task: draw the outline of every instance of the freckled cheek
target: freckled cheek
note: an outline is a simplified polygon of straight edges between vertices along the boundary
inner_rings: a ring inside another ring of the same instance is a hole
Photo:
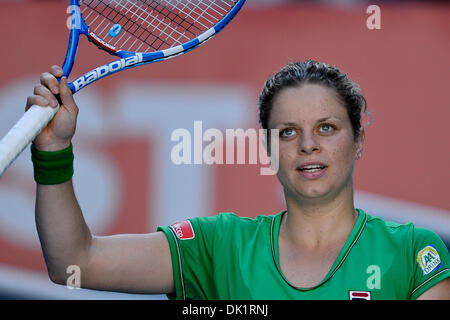
[[[297,156],[295,152],[293,152],[291,147],[280,145],[279,148],[279,154],[278,152],[279,157],[279,161],[280,167],[287,168],[294,166],[297,160],[298,154]]]
[[[330,159],[335,166],[333,167],[339,171],[343,172],[352,167],[354,157],[353,153],[353,145],[349,144],[336,144],[336,146],[331,148],[330,153]]]
[[[295,154],[290,154],[292,153],[290,148],[283,148],[283,146],[280,146],[279,151],[279,167],[277,175],[280,180],[284,180],[292,173],[296,166],[296,161],[298,160]]]

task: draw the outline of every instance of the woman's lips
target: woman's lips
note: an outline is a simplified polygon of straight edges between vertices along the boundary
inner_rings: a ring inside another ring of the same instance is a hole
[[[302,177],[309,180],[317,179],[321,177],[325,174],[327,170],[327,166],[325,164],[318,162],[308,162],[310,163],[305,163],[296,168],[298,169],[297,170]]]

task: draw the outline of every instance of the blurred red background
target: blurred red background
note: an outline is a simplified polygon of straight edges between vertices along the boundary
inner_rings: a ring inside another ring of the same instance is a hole
[[[449,147],[450,92],[448,87],[450,40],[450,6],[441,4],[381,5],[381,30],[369,30],[366,26],[366,6],[338,7],[293,4],[266,7],[249,6],[216,38],[192,53],[167,61],[122,72],[94,84],[82,91],[77,98],[81,110],[75,150],[79,150],[75,184],[82,205],[94,232],[101,234],[153,232],[158,224],[166,224],[195,215],[210,215],[225,211],[233,211],[243,216],[275,213],[285,208],[276,176],[259,176],[259,167],[252,165],[231,165],[172,167],[167,152],[175,144],[170,139],[170,130],[160,123],[192,129],[194,120],[204,120],[204,128],[258,128],[257,97],[265,79],[288,62],[310,58],[337,65],[361,86],[375,121],[367,128],[363,159],[356,164],[355,181],[358,201],[368,213],[400,221],[411,221],[435,230],[448,242],[450,238],[450,172],[447,168],[450,158]],[[0,50],[0,132],[2,137],[21,115],[25,102],[40,74],[53,64],[62,64],[67,40],[65,4],[52,2],[36,3],[0,3],[0,34],[3,44]],[[0,286],[11,292],[15,290],[8,280],[18,269],[20,274],[30,272],[45,275],[45,267],[33,223],[34,186],[29,158],[25,153],[0,180],[0,268]],[[71,78],[109,60],[110,56],[94,48],[83,39]],[[19,289],[21,276],[14,278]],[[164,169],[156,165],[166,161]]]

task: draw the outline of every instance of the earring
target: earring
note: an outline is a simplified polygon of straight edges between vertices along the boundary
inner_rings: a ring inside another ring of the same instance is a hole
[[[359,150],[356,156],[356,160],[359,160],[361,158],[362,154],[361,150],[360,152]]]

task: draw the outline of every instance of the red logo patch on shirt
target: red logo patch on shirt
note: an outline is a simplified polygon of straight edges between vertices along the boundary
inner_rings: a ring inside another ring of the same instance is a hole
[[[178,222],[171,225],[170,226],[174,231],[179,239],[183,240],[187,240],[192,239],[195,237],[194,230],[190,222],[191,221],[186,220],[184,221]]]
[[[349,299],[352,300],[371,300],[371,293],[368,291],[349,291]]]

